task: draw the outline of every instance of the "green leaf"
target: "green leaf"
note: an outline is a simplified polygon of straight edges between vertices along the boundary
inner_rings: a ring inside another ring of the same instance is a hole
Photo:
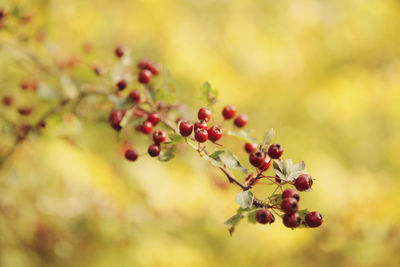
[[[203,100],[206,101],[209,106],[213,105],[217,102],[218,92],[217,90],[212,88],[210,83],[209,82],[205,82],[201,87],[202,95]]]
[[[168,136],[170,140],[171,138],[171,141],[165,143],[169,145],[176,144],[180,143],[185,141],[185,137],[181,136],[180,134],[174,133],[169,133]]]
[[[265,151],[267,151],[268,147],[275,135],[275,130],[272,128],[265,133],[263,141],[260,146],[260,150]]]
[[[223,154],[222,152],[219,156],[219,159],[229,168],[234,169],[238,169],[242,171],[243,173],[247,175],[248,174],[248,170],[240,164],[240,163],[237,157],[229,150],[225,150]]]
[[[236,203],[240,205],[242,209],[243,208],[249,208],[252,206],[254,198],[253,193],[249,191],[242,191],[238,193],[235,198]]]
[[[122,119],[120,123],[120,125],[123,129],[126,126],[130,119],[133,113],[133,110],[131,109],[127,111]]]
[[[255,130],[251,129],[247,129],[249,130],[232,131],[230,130],[226,133],[229,135],[234,136],[246,142],[253,143],[256,141],[256,138],[255,138],[249,135]]]
[[[280,205],[282,201],[282,194],[275,194],[269,197],[269,198],[271,205],[278,205],[276,204]]]
[[[239,213],[237,214],[236,214],[231,217],[226,221],[225,222],[224,224],[227,225],[236,226],[241,220],[244,216],[240,213]]]
[[[260,211],[260,208],[256,208],[258,209],[255,209],[247,213],[248,222],[251,223],[255,224],[257,223],[256,218],[256,214],[259,209]]]
[[[166,103],[172,103],[176,100],[176,96],[175,98],[174,94],[167,92],[167,90],[163,88],[160,88],[155,91],[155,99],[159,100],[157,101],[162,101]]]
[[[309,213],[309,210],[307,209],[301,209],[303,210],[299,210],[297,211],[301,218],[302,216],[303,220],[308,213]]]
[[[220,154],[224,153],[224,150],[218,150],[209,155],[209,157],[213,158],[214,159],[218,159]]]
[[[140,125],[147,119],[144,117],[138,117],[140,118],[135,118],[130,120],[130,125],[135,127],[136,126]]]
[[[164,162],[168,161],[174,158],[175,156],[174,151],[175,153],[175,146],[172,146],[172,147],[165,149],[163,148],[160,153],[158,157],[158,160]]]
[[[222,162],[221,161],[219,158],[215,159],[209,156],[205,155],[204,154],[203,158],[210,162],[213,166],[217,167],[222,168],[224,167],[224,163]]]
[[[305,164],[303,161],[295,164],[294,165],[292,159],[288,159],[284,161],[280,159],[276,159],[273,164],[275,171],[276,175],[277,175],[282,179],[285,181],[294,181],[299,175],[304,174],[306,173],[305,168]]]

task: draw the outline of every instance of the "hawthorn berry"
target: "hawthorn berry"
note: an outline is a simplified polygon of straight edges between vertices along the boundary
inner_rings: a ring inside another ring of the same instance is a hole
[[[128,85],[126,80],[120,80],[117,84],[117,86],[120,91],[124,90],[127,86]]]
[[[201,120],[205,120],[203,121],[208,122],[210,120],[211,116],[211,111],[207,108],[203,108],[205,107],[201,108],[200,108],[198,112],[198,119]]]
[[[18,108],[18,113],[23,116],[27,116],[31,114],[33,110],[31,107],[28,107],[24,108]]]
[[[150,145],[148,149],[148,153],[151,157],[155,157],[159,155],[161,150],[160,146],[156,144],[151,144],[153,145]]]
[[[299,226],[301,222],[301,218],[297,212],[294,212],[289,214],[289,213],[284,215],[283,219],[283,223],[286,227],[291,228],[295,228]]]
[[[208,129],[208,139],[213,142],[215,142],[219,140],[222,136],[222,130],[220,130],[217,126],[213,126]]]
[[[125,110],[114,110],[113,112],[112,110],[109,116],[109,120],[112,127],[113,128],[116,130],[120,130],[122,127],[121,128],[120,124],[125,114]]]
[[[307,174],[303,174],[299,176],[296,179],[294,184],[297,190],[302,191],[304,191],[310,189],[313,183],[311,176]]]
[[[153,128],[153,124],[149,121],[144,121],[141,126],[141,129],[142,133],[146,134],[150,134],[152,132]]]
[[[159,144],[165,142],[167,137],[167,135],[165,131],[161,130],[158,130],[154,131],[153,135],[153,139],[155,143],[155,144]]]
[[[247,124],[248,120],[248,116],[244,114],[240,114],[234,121],[235,126],[236,126],[240,128],[244,127]]]
[[[134,91],[130,92],[129,97],[134,104],[135,104],[139,103],[141,99],[140,92],[137,90],[132,90]]]
[[[258,168],[260,171],[267,171],[271,165],[272,162],[270,158],[266,156],[265,156],[261,164]]]
[[[315,211],[308,213],[305,217],[305,219],[307,226],[312,227],[310,228],[318,227],[322,224],[323,220],[322,216],[319,212]]]
[[[236,112],[236,107],[235,107],[231,105],[226,105],[228,106],[225,106],[222,112],[222,114],[225,120],[227,120],[231,119],[235,116]]]
[[[13,100],[14,100],[12,96],[4,96],[2,99],[3,104],[6,106],[11,106],[13,102]]]
[[[271,144],[269,147],[268,152],[268,154],[272,159],[276,159],[280,158],[283,153],[283,149],[281,145],[279,144]]]
[[[283,212],[287,213],[292,213],[298,210],[298,204],[297,199],[289,197],[291,198],[286,198],[282,199],[282,201],[280,206]]]
[[[125,158],[130,161],[136,161],[138,157],[138,154],[136,150],[132,149],[127,149],[125,152]]]
[[[287,189],[283,191],[282,195],[282,199],[289,198],[293,198],[297,200],[298,202],[300,199],[299,193],[296,190],[292,189]]]
[[[257,151],[252,152],[249,157],[249,160],[252,165],[257,168],[262,165],[265,157],[265,155],[262,151],[258,150],[255,150]]]
[[[199,120],[195,122],[194,126],[194,130],[198,130],[196,129],[201,128],[207,130],[208,130],[208,126],[206,122],[207,121],[201,120]]]
[[[275,220],[274,216],[269,210],[264,208],[265,209],[260,209],[256,214],[256,221],[261,224],[265,224],[269,223],[270,224],[274,222]]]
[[[202,143],[206,142],[208,138],[208,134],[207,130],[206,130],[202,128],[199,128],[195,130],[195,138],[197,142]]]
[[[125,50],[123,46],[119,46],[117,47],[116,47],[114,51],[116,56],[120,58],[124,56],[124,54]]]
[[[156,126],[159,122],[160,120],[160,116],[156,113],[150,113],[149,115],[148,113],[147,121],[149,121],[154,125],[152,126]]]
[[[251,153],[257,150],[257,144],[250,143],[246,143],[244,147],[246,152],[249,153]]]
[[[158,75],[160,71],[160,69],[158,65],[151,61],[147,59],[143,59],[139,61],[138,66],[140,69],[144,69],[148,70],[154,75]]]
[[[146,69],[144,69],[140,71],[138,75],[138,80],[140,83],[147,84],[150,82],[152,75],[151,71]]]
[[[185,137],[190,136],[193,130],[193,124],[191,122],[183,120],[184,121],[180,121],[179,126],[179,130],[181,135]]]

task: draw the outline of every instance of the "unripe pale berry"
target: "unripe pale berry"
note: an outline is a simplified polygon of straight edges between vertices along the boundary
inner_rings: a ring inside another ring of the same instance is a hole
[[[192,134],[193,128],[193,124],[191,122],[187,121],[183,120],[185,121],[181,121],[179,125],[180,134],[185,137],[190,136],[191,132]]]
[[[292,213],[298,210],[298,203],[296,199],[294,198],[283,198],[280,206],[283,212],[288,213]]]
[[[117,84],[117,86],[120,91],[124,90],[127,86],[128,85],[126,80],[120,80]]]
[[[269,146],[268,153],[268,154],[271,158],[276,159],[280,158],[283,153],[283,149],[281,145],[279,144],[272,144]]]
[[[260,209],[256,214],[256,221],[261,224],[273,223],[275,220],[275,219],[272,213],[267,209]]]
[[[195,130],[195,138],[197,142],[202,143],[206,142],[208,138],[208,134],[207,130],[206,130],[202,128],[199,128]]]
[[[244,147],[246,152],[249,153],[251,153],[257,150],[257,144],[250,143],[246,143]]]
[[[141,131],[145,134],[150,134],[152,132],[153,128],[153,124],[149,121],[144,121],[142,125],[141,126]]]
[[[148,149],[148,153],[151,157],[155,157],[159,155],[161,150],[160,146],[156,144],[151,144],[153,145],[150,145]]]
[[[127,149],[125,152],[125,158],[130,161],[136,161],[138,157],[138,152],[137,154],[136,150],[132,149]]]
[[[222,116],[223,114],[224,119],[229,120],[227,119],[231,119],[235,116],[236,112],[236,107],[235,107],[231,105],[226,105],[228,106],[225,106],[222,112]]]
[[[313,183],[313,181],[310,175],[306,174],[299,175],[296,179],[294,184],[297,190],[302,191],[304,191],[310,189]]]
[[[198,119],[201,120],[205,120],[203,121],[208,122],[210,120],[211,116],[211,111],[207,108],[203,108],[205,107],[201,108],[200,108],[198,112]]]
[[[263,163],[265,156],[265,155],[262,151],[258,150],[253,152],[252,152],[249,157],[249,161],[253,166],[258,168]]]
[[[295,228],[299,226],[301,222],[301,218],[297,212],[293,212],[295,213],[285,214],[283,218],[283,223],[286,227],[291,228]]]
[[[115,110],[111,112],[109,116],[109,120],[112,127],[116,130],[120,130],[122,127],[120,126],[120,122],[121,122],[125,114],[125,110]]]
[[[289,198],[293,198],[297,200],[298,202],[300,199],[299,193],[296,190],[292,189],[289,188],[289,189],[284,190],[282,194],[282,199]]]
[[[153,135],[153,139],[155,143],[155,144],[159,144],[165,142],[167,137],[167,135],[165,131],[161,130],[158,130],[154,131]]]
[[[140,71],[138,75],[138,80],[140,83],[147,84],[150,82],[152,75],[151,71],[147,70],[148,69],[144,69]]]
[[[156,113],[152,113],[148,114],[147,122],[148,121],[149,121],[154,125],[152,126],[156,126],[159,122],[160,120],[160,116]]]
[[[222,136],[222,130],[220,130],[217,126],[213,126],[208,129],[208,139],[213,142],[215,142],[219,140]]]
[[[247,124],[248,120],[248,116],[244,114],[240,114],[234,121],[235,126],[236,126],[240,128],[244,127]]]
[[[319,212],[315,211],[308,213],[305,217],[305,219],[307,226],[314,228],[314,227],[318,227],[322,224],[323,220],[322,216]]]

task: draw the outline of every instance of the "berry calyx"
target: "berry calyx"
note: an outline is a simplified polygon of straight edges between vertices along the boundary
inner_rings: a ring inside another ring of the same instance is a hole
[[[251,153],[257,150],[257,144],[250,143],[246,143],[244,147],[246,152],[249,153]]]
[[[147,84],[150,82],[152,75],[151,71],[147,70],[148,69],[144,69],[140,71],[138,75],[138,80],[140,83]]]
[[[148,149],[148,153],[151,157],[155,157],[159,155],[161,150],[160,146],[156,144],[151,144],[153,145],[150,145]]]
[[[140,69],[144,69],[148,70],[154,75],[158,75],[160,71],[160,69],[158,65],[151,61],[147,59],[143,59],[139,61],[138,66]]]
[[[247,124],[248,120],[248,116],[244,114],[240,114],[234,121],[235,126],[236,126],[240,128],[244,127]]]
[[[263,163],[265,156],[265,155],[262,151],[258,150],[253,152],[252,152],[249,157],[249,160],[252,165],[257,168]]]
[[[132,149],[127,149],[125,152],[125,158],[129,161],[136,161],[138,157],[138,154],[136,150]]]
[[[283,153],[283,149],[281,145],[279,144],[271,144],[269,147],[268,152],[268,154],[272,159],[276,159],[280,158]]]
[[[282,195],[282,199],[289,198],[293,198],[297,200],[298,202],[300,199],[299,193],[296,190],[292,189],[287,189],[283,191]]]
[[[270,158],[266,156],[265,156],[260,166],[258,166],[258,169],[263,172],[264,171],[268,170],[271,165],[272,162]]]
[[[194,130],[198,130],[196,129],[201,128],[205,130],[208,130],[208,126],[206,122],[206,121],[203,120],[199,120],[195,122],[194,126]]]
[[[180,121],[179,126],[179,130],[181,135],[185,137],[190,136],[193,130],[193,124],[191,122],[183,120],[184,121]]]
[[[261,224],[265,224],[269,223],[270,224],[274,222],[275,220],[274,216],[269,210],[264,208],[265,209],[260,209],[256,214],[256,221]]]
[[[208,139],[213,142],[215,142],[219,140],[222,136],[222,130],[221,130],[216,126],[212,126],[212,127],[208,129]]]
[[[211,111],[207,108],[203,108],[205,107],[201,108],[200,108],[198,112],[198,119],[201,120],[205,120],[203,121],[208,122],[210,120],[211,116]]]
[[[282,211],[288,214],[288,213],[292,213],[298,210],[298,203],[296,199],[294,198],[284,198],[281,203],[280,208],[281,206]]]
[[[312,228],[318,227],[322,224],[323,220],[322,216],[319,212],[315,211],[309,213],[305,216],[305,220],[307,225],[308,226]]]
[[[152,126],[156,126],[159,122],[160,120],[160,116],[156,113],[152,113],[148,114],[147,122],[148,121],[149,121],[154,125]]]
[[[4,96],[2,99],[2,103],[6,106],[11,106],[13,102],[13,100],[14,100],[12,96]]]
[[[116,47],[114,51],[116,56],[119,58],[123,57],[125,50],[123,46],[120,46]]]
[[[208,134],[207,130],[206,130],[202,128],[199,128],[195,130],[195,138],[197,142],[202,143],[206,142],[208,138]]]
[[[139,90],[132,90],[134,91],[130,92],[129,97],[134,104],[136,104],[140,102],[141,98]]]
[[[231,119],[235,116],[236,112],[236,107],[235,107],[231,105],[226,105],[228,106],[225,106],[222,112],[222,114],[225,120],[227,120]]]
[[[113,112],[112,110],[109,116],[109,120],[112,127],[113,128],[116,130],[121,130],[120,122],[121,122],[125,114],[125,110],[114,110]]]
[[[296,179],[294,184],[297,190],[302,191],[304,191],[310,189],[313,183],[311,176],[307,174],[303,174],[299,176]]]
[[[154,131],[153,135],[153,139],[155,143],[155,144],[159,144],[165,142],[167,137],[167,135],[165,131],[161,130],[158,130]]]
[[[153,124],[149,121],[144,121],[141,126],[141,131],[145,134],[150,134],[152,132],[153,128]]]
[[[295,228],[299,226],[301,222],[301,218],[297,212],[293,212],[295,213],[285,214],[283,218],[283,223],[286,227],[291,228]]]
[[[120,80],[117,84],[117,86],[120,91],[124,90],[127,86],[128,85],[126,80]]]

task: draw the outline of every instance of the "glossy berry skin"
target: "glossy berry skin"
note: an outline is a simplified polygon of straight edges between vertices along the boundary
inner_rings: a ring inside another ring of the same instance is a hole
[[[307,174],[303,174],[299,176],[296,179],[294,184],[297,190],[302,191],[304,191],[310,189],[313,183],[311,176]]]
[[[153,139],[155,143],[155,144],[159,144],[165,142],[167,137],[167,135],[165,131],[161,130],[158,130],[154,131],[153,135]]]
[[[147,70],[148,69],[144,69],[140,71],[138,75],[138,80],[140,83],[147,84],[150,82],[152,75],[151,71]]]
[[[281,145],[279,144],[271,144],[269,147],[268,152],[268,154],[272,159],[276,159],[280,158],[283,153],[283,149]]]
[[[28,107],[24,108],[18,108],[18,113],[23,116],[27,116],[31,114],[33,110],[32,108]]]
[[[185,137],[190,136],[193,130],[193,124],[191,122],[183,120],[183,121],[180,122],[179,127],[180,134]]]
[[[299,226],[301,222],[301,218],[297,212],[293,212],[295,213],[285,214],[283,218],[283,223],[286,227],[291,228],[295,228]]]
[[[294,198],[283,198],[280,206],[282,211],[288,214],[288,213],[292,213],[298,210],[298,203],[296,199]]]
[[[318,227],[322,224],[323,220],[322,216],[319,212],[315,211],[309,213],[305,216],[305,220],[307,225],[308,226],[313,228]]]
[[[265,156],[260,166],[258,166],[258,169],[261,171],[267,171],[271,165],[272,162],[270,158],[266,156]]]
[[[248,120],[248,116],[244,114],[240,114],[234,121],[235,126],[236,126],[240,128],[244,127],[247,124]]]
[[[282,195],[282,199],[289,198],[293,198],[297,200],[298,202],[300,199],[299,193],[296,190],[292,189],[287,189],[283,191]]]
[[[113,128],[116,130],[120,130],[122,127],[120,126],[120,122],[121,122],[125,114],[125,110],[115,110],[111,112],[109,116],[109,120],[112,127]]]
[[[206,142],[208,138],[208,134],[207,130],[206,130],[202,128],[199,128],[195,130],[195,138],[197,142],[202,143]]]
[[[137,90],[132,90],[134,91],[130,92],[129,97],[134,104],[135,104],[139,103],[141,99],[140,92]]]
[[[208,139],[213,142],[215,142],[219,140],[222,136],[222,130],[220,130],[217,126],[213,126],[208,129]]]
[[[127,86],[128,85],[126,80],[120,80],[117,84],[117,86],[120,91],[124,90]]]
[[[145,121],[141,126],[141,129],[142,133],[146,134],[150,134],[152,132],[153,128],[153,124],[149,121]]]
[[[148,149],[148,153],[151,157],[155,157],[159,155],[161,150],[160,146],[156,144],[151,144],[153,145],[150,145]]]
[[[250,143],[246,143],[244,147],[246,152],[249,153],[251,153],[257,150],[257,144]]]
[[[235,107],[231,105],[226,105],[228,106],[225,106],[222,112],[222,114],[225,120],[227,120],[231,119],[235,116],[236,112],[236,107]]]
[[[3,104],[6,106],[11,106],[13,102],[13,100],[14,100],[12,96],[4,96],[2,99]]]
[[[270,224],[274,222],[275,220],[275,219],[272,213],[267,209],[262,209],[258,211],[257,210],[256,217],[256,221],[261,224],[265,224],[269,223]]]
[[[159,65],[158,67],[154,62],[153,62],[147,59],[143,59],[139,61],[138,66],[141,69],[146,69],[150,71],[153,75],[158,75],[160,71]]]
[[[207,108],[203,108],[205,107],[201,108],[200,108],[198,112],[198,119],[201,120],[205,120],[203,121],[208,122],[210,120],[211,116],[211,111]]]
[[[197,128],[201,128],[203,129],[208,130],[208,126],[206,122],[207,121],[202,120],[199,120],[195,122],[194,126],[194,130],[199,129]]]
[[[138,152],[137,154],[136,150],[132,149],[127,149],[125,152],[125,158],[129,161],[136,161],[138,157]]]
[[[156,113],[152,113],[148,114],[147,122],[148,121],[149,121],[154,125],[152,126],[156,126],[159,122],[160,120],[160,116]]]
[[[123,57],[124,53],[124,49],[125,51],[124,47],[120,46],[119,46],[117,47],[116,47],[114,51],[116,56],[119,58]]]
[[[253,166],[258,168],[263,163],[265,156],[265,155],[262,151],[258,150],[253,152],[252,152],[249,157],[249,161]]]

